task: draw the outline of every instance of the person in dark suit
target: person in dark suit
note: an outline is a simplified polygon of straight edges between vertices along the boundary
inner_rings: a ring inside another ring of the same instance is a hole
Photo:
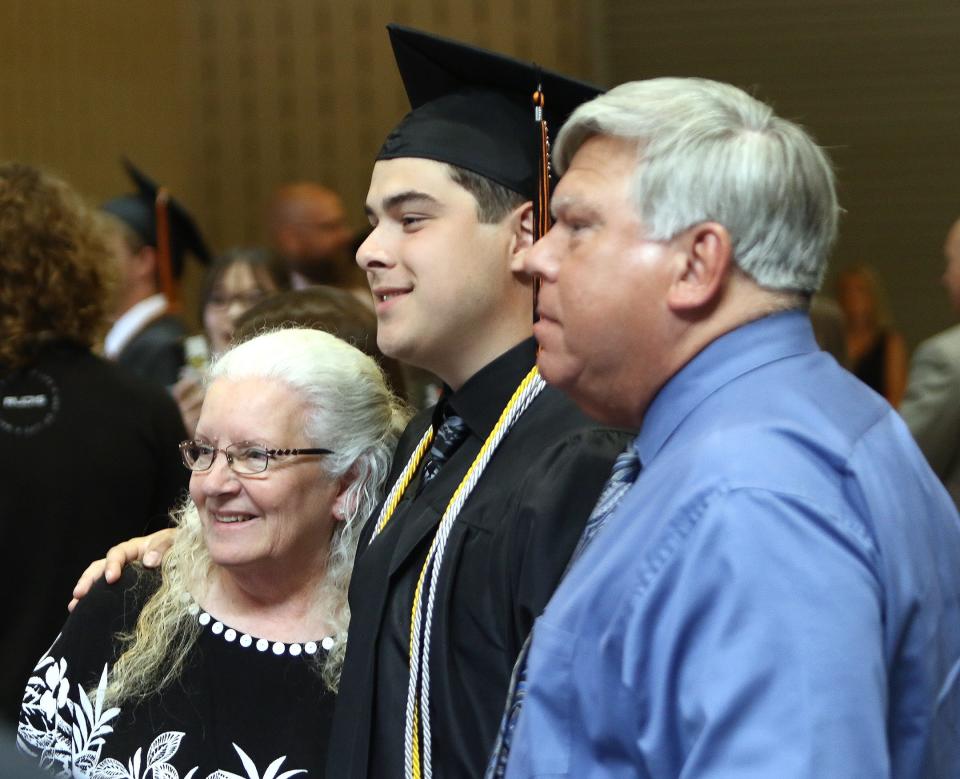
[[[906,394],[900,412],[935,473],[939,476],[956,504],[960,507],[960,325],[956,325],[920,343],[912,359]],[[952,306],[960,313],[960,219],[953,224],[947,236],[944,251],[947,263],[943,278]]]
[[[110,245],[121,267],[121,279],[116,320],[106,336],[104,347],[105,354],[131,372],[152,382],[167,387],[175,383],[184,364],[183,341],[187,334],[186,327],[175,313],[176,281],[182,273],[185,251],[192,251],[203,263],[209,263],[210,256],[199,231],[191,217],[179,203],[163,194],[157,185],[129,162],[125,161],[127,171],[137,187],[137,193],[114,198],[103,205],[103,211],[111,217]]]
[[[0,440],[0,584],[8,594],[0,643],[0,718],[15,720],[29,673],[64,621],[63,596],[91,556],[97,556],[118,535],[166,525],[167,512],[186,489],[187,475],[180,466],[177,445],[186,436],[175,403],[167,392],[94,355],[91,350],[107,325],[106,305],[115,283],[115,267],[104,238],[102,220],[63,182],[28,166],[13,163],[0,166],[0,263],[5,275],[0,291]],[[24,550],[35,549],[41,543],[46,553],[31,565],[23,565]]]

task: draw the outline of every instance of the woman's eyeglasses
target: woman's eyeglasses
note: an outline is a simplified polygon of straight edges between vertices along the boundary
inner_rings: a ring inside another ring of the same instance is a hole
[[[321,455],[334,454],[332,450],[321,448],[302,448],[272,449],[261,445],[243,442],[233,444],[221,449],[203,441],[188,440],[180,443],[179,448],[184,465],[191,471],[204,471],[210,469],[219,451],[224,453],[229,468],[239,474],[257,474],[265,471],[271,459],[305,455]]]

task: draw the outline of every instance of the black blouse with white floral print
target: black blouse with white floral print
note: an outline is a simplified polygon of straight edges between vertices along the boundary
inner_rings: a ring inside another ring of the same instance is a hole
[[[100,779],[290,779],[294,777],[322,777],[334,697],[325,689],[316,668],[331,642],[330,638],[299,644],[273,642],[236,631],[187,600],[183,606],[204,628],[178,681],[146,701],[107,708],[102,701],[108,670],[118,654],[114,634],[132,628],[142,607],[159,583],[156,575],[130,567],[116,585],[97,584],[68,619],[60,636],[40,659],[26,687],[18,730],[18,745],[55,776]]]

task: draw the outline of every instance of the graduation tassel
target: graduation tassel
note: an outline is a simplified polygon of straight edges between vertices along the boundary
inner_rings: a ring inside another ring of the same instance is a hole
[[[155,200],[158,279],[161,291],[167,300],[169,312],[177,312],[179,308],[177,289],[172,267],[172,253],[169,214],[169,193],[165,187],[159,187]]]
[[[537,126],[539,153],[537,176],[537,189],[534,205],[534,216],[533,237],[535,241],[543,237],[550,228],[549,201],[550,193],[550,164],[548,127],[544,114],[545,100],[542,85],[538,76],[538,83],[536,91],[531,95],[534,108],[534,119]],[[536,274],[532,280],[534,322],[537,318],[536,310],[541,279]]]

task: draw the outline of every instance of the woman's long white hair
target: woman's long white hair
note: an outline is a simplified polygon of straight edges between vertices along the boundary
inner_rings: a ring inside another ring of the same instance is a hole
[[[208,380],[261,378],[285,383],[308,406],[305,428],[310,445],[330,448],[336,453],[323,458],[328,476],[352,478],[344,499],[345,513],[333,532],[324,582],[316,596],[332,606],[328,618],[334,630],[334,642],[320,669],[327,687],[336,691],[344,656],[349,615],[347,593],[360,531],[378,503],[399,434],[409,412],[389,390],[381,371],[370,357],[326,332],[304,329],[282,329],[262,334],[225,352],[211,367]],[[201,629],[185,607],[185,599],[204,583],[214,567],[203,541],[202,527],[196,506],[189,498],[172,514],[179,529],[174,544],[162,565],[162,584],[144,607],[132,632],[120,635],[124,651],[110,672],[106,698],[110,705],[155,694],[178,677]]]

